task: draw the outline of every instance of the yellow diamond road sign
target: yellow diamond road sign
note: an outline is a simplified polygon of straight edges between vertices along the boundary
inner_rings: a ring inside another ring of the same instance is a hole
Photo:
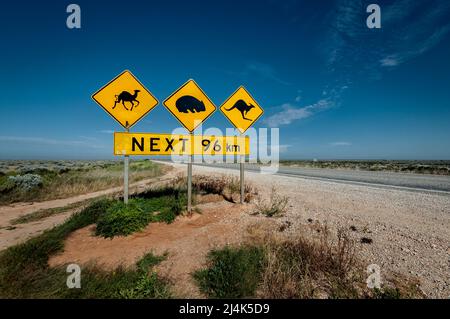
[[[107,113],[108,113],[121,124],[124,128],[128,129],[141,119],[155,107],[159,102],[130,71],[126,70],[119,75],[91,96]]]
[[[220,108],[222,112],[228,119],[242,134],[260,118],[264,112],[263,110],[255,100],[245,88],[241,86],[224,102]]]
[[[190,79],[165,100],[163,104],[179,121],[189,132],[193,132],[197,126],[206,120],[209,116],[213,114],[216,109],[216,107],[194,80]]]

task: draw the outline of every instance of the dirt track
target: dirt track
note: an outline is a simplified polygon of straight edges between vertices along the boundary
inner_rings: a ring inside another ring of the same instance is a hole
[[[53,227],[64,222],[70,215],[74,213],[77,209],[54,215],[44,219],[37,221],[23,224],[11,225],[11,221],[17,218],[43,209],[47,209],[59,207],[64,207],[71,204],[107,195],[121,194],[123,187],[115,187],[109,189],[62,199],[31,203],[20,203],[4,206],[0,206],[0,251],[18,243],[23,242],[32,237],[39,235],[45,230]],[[162,178],[154,178],[142,180],[138,182],[130,184],[130,193],[145,189],[148,184],[165,178],[169,179],[173,176],[174,172],[170,172]]]

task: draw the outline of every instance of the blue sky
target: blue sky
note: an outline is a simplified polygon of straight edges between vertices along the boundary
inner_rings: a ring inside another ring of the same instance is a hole
[[[255,127],[280,127],[281,158],[358,159],[450,159],[450,3],[446,1],[377,1],[381,8],[381,29],[368,29],[366,25],[366,6],[376,1],[274,1],[73,1],[81,6],[82,29],[66,28],[66,7],[71,1],[37,1],[4,3],[0,12],[1,59],[0,132],[0,159],[73,159],[112,158],[112,131],[121,131],[121,127],[90,99],[91,94],[126,68],[131,70],[161,102],[189,78],[194,78],[218,107],[240,85],[244,85],[266,111]],[[161,104],[132,129],[141,132],[170,132],[180,124]],[[225,129],[230,124],[218,111],[205,123],[204,128],[215,127]]]

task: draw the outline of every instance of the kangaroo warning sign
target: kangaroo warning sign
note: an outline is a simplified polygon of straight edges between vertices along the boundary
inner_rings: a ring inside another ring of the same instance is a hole
[[[242,85],[224,102],[220,108],[221,111],[228,119],[242,134],[251,126],[263,115],[264,111],[246,89]]]
[[[249,137],[231,136],[213,136],[191,135],[166,134],[152,133],[132,133],[116,132],[114,135],[114,155],[248,155],[250,150],[249,147]]]
[[[166,99],[163,104],[179,121],[189,132],[193,132],[197,126],[204,122],[207,118],[213,114],[216,109],[216,107],[194,80],[190,79]]]
[[[124,128],[128,129],[136,123],[154,108],[159,102],[130,71],[126,70],[123,72],[92,95],[92,98],[108,113],[121,124]]]

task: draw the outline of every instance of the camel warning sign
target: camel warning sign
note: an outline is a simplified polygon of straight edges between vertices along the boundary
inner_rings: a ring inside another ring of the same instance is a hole
[[[134,133],[116,132],[114,135],[114,155],[248,155],[250,150],[249,141],[249,137],[231,136],[214,136],[192,135],[170,134],[148,133]]]
[[[263,115],[264,111],[246,89],[242,85],[224,102],[220,108],[221,111],[227,118],[242,134],[250,127]]]
[[[216,107],[194,80],[190,79],[166,99],[163,104],[179,121],[189,132],[193,132],[197,126],[206,120],[209,116],[213,114],[216,109]]]
[[[127,69],[92,95],[92,98],[108,113],[121,124],[124,128],[128,129],[136,123],[148,113],[159,103],[149,90],[145,88],[141,82],[129,71]]]

